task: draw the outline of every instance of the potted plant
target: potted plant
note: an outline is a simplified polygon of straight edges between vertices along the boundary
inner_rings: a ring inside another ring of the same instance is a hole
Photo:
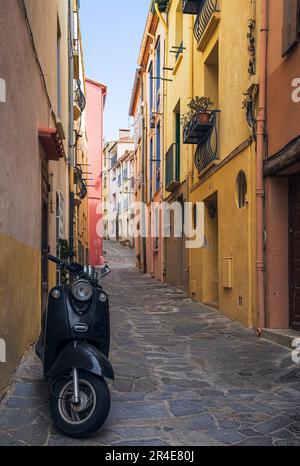
[[[190,121],[195,117],[198,119],[199,124],[204,125],[209,124],[211,117],[211,112],[214,106],[214,104],[209,97],[201,97],[197,96],[192,99],[188,106],[190,110],[183,115],[181,121],[183,128],[186,128]]]

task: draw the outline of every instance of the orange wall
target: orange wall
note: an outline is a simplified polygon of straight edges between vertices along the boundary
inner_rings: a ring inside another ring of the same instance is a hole
[[[296,78],[300,78],[300,42],[286,57],[282,58],[282,40],[283,18],[283,0],[271,0],[269,3],[269,22],[268,67],[268,91],[267,98],[269,148],[268,153],[270,157],[275,154],[300,134],[300,103],[294,103],[292,100],[292,81]]]

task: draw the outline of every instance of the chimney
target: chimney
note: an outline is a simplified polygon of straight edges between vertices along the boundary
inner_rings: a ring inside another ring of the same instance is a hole
[[[119,129],[119,140],[129,139],[131,137],[130,130],[131,129]]]

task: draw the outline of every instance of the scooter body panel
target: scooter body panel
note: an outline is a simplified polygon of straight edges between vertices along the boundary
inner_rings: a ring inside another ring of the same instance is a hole
[[[109,361],[106,356],[94,347],[86,343],[78,343],[70,342],[66,348],[61,352],[46,375],[50,379],[54,379],[67,371],[69,371],[74,367],[81,369],[99,376],[114,379],[114,371]]]
[[[58,358],[61,360],[61,355],[71,342],[74,348],[74,343],[87,343],[92,348],[107,359],[109,355],[110,337],[109,306],[108,298],[104,291],[99,287],[94,287],[92,299],[87,303],[77,303],[72,296],[68,285],[54,287],[49,296],[48,306],[46,314],[44,334],[43,363],[45,376],[48,377],[51,369]],[[100,302],[100,295],[106,295],[106,302]],[[101,356],[97,358],[101,361]],[[92,354],[90,350],[88,354]]]

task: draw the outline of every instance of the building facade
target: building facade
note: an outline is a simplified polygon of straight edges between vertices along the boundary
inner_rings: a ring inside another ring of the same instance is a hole
[[[103,224],[108,227],[105,231],[105,237],[112,240],[121,241],[129,245],[133,245],[133,239],[130,235],[130,230],[131,220],[130,209],[133,197],[132,178],[134,171],[134,142],[131,136],[129,129],[119,129],[119,140],[106,143],[104,151],[104,158],[106,166],[105,175],[109,186],[105,189],[106,197],[109,201],[109,205],[105,207],[105,214],[103,218]]]
[[[18,361],[38,335],[42,308],[46,305],[48,289],[56,283],[56,268],[48,265],[47,256],[49,251],[55,256],[59,239],[69,238],[69,161],[68,140],[69,134],[68,65],[68,40],[69,28],[68,1],[62,0],[55,2],[6,0],[0,3],[0,39],[1,43],[0,66],[0,77],[5,83],[5,98],[0,104],[0,158],[1,162],[0,183],[1,188],[0,213],[0,277],[5,286],[1,288],[0,335],[6,342],[8,363],[0,365],[0,397]]]
[[[164,92],[165,84],[164,77],[165,55],[165,38],[166,26],[165,22],[160,20],[160,12],[156,7],[156,2],[151,2],[138,60],[138,69],[132,96],[132,104],[130,110],[131,116],[135,115],[136,135],[136,154],[142,157],[141,162],[137,160],[138,171],[137,176],[142,176],[142,182],[138,178],[136,183],[137,191],[136,196],[144,203],[146,211],[141,217],[141,237],[136,243],[136,255],[139,266],[156,279],[164,281],[164,242],[162,232],[163,173],[164,167],[163,161],[164,141]],[[143,95],[141,105],[138,99]]]
[[[79,16],[80,3],[76,0],[60,0],[49,2],[41,0],[3,0],[0,6],[0,39],[1,43],[0,66],[0,158],[1,162],[0,183],[0,275],[5,287],[0,292],[1,305],[0,316],[0,338],[6,342],[7,362],[0,365],[0,398],[20,358],[38,336],[42,311],[46,308],[49,290],[64,279],[56,266],[48,261],[48,254],[56,255],[65,260],[87,261],[89,255],[87,185],[88,157],[86,115],[85,111],[86,97],[84,67]],[[19,184],[16,190],[14,182],[17,178]]]
[[[100,266],[104,264],[103,253],[103,222],[102,173],[103,137],[103,116],[107,91],[106,86],[88,79],[86,80],[87,98],[87,126],[88,148],[88,163],[86,170],[89,185],[88,192],[89,216],[89,236],[90,264],[94,266]]]
[[[300,54],[300,1],[280,0],[276,2],[268,1],[268,22],[269,26],[267,66],[267,137],[268,143],[264,165],[265,190],[266,272],[266,308],[264,318],[265,326],[271,328],[300,330],[300,300],[299,261],[300,257],[299,242],[299,232],[300,173],[299,169],[300,155],[300,76],[299,72]]]
[[[261,243],[257,241],[257,219],[261,210],[261,192],[258,188],[256,157],[257,145],[261,145],[262,135],[258,133],[258,105],[260,77],[261,15],[262,1],[248,0],[241,9],[239,1],[193,0],[152,1],[142,44],[130,109],[137,127],[140,117],[143,121],[140,142],[136,144],[137,166],[144,166],[143,180],[148,204],[148,237],[144,246],[141,240],[136,242],[138,265],[144,264],[142,252],[146,250],[146,271],[156,277],[189,292],[193,299],[213,306],[231,318],[251,328],[259,326],[259,306],[257,300],[257,284],[262,276]],[[201,245],[187,248],[188,237],[183,230],[190,215],[195,232],[202,228],[199,222],[204,222],[204,237]],[[170,213],[164,220],[161,230],[153,227],[153,204],[158,205],[159,199],[169,205]],[[162,189],[155,192],[152,175],[158,171],[150,164],[159,160]],[[157,78],[161,78],[162,106],[159,111],[152,110],[157,100]],[[162,41],[161,69],[156,69],[156,46],[159,36]],[[155,254],[161,248],[160,270],[155,264]],[[143,200],[142,191],[137,191],[137,197]],[[157,133],[161,141],[157,152]],[[235,47],[228,47],[228,43],[233,40]],[[143,104],[139,109],[139,98]]]

